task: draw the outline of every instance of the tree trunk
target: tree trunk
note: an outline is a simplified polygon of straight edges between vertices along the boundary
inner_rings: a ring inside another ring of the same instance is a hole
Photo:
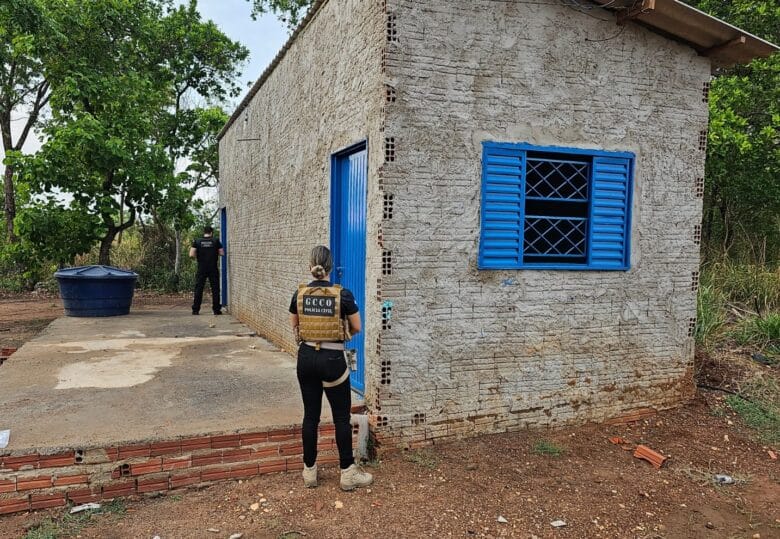
[[[6,223],[6,238],[9,243],[15,243],[17,239],[14,232],[14,221],[16,213],[15,196],[13,177],[13,165],[6,165],[4,177],[4,211]]]
[[[112,244],[117,232],[117,228],[111,227],[106,234],[101,240],[99,255],[99,264],[104,265],[110,265],[110,252]]]
[[[175,247],[174,270],[174,275],[178,278],[180,273],[181,261],[181,231],[177,229],[175,232]]]

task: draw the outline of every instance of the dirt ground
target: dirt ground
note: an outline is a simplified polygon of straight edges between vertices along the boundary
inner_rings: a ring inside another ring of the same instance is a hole
[[[771,459],[769,451],[779,449],[756,442],[755,435],[723,404],[724,393],[704,390],[694,401],[646,420],[626,425],[594,425],[550,431],[532,430],[447,443],[415,451],[381,451],[379,460],[366,468],[376,475],[373,487],[346,494],[338,488],[338,471],[329,467],[321,471],[321,486],[305,490],[298,474],[278,474],[113,504],[102,513],[74,519],[65,518],[63,509],[0,517],[0,538],[31,537],[134,538],[227,538],[236,533],[245,538],[487,537],[548,538],[780,538],[780,461]],[[643,443],[669,457],[665,466],[658,470],[607,439],[620,436],[630,445]],[[0,324],[14,319],[7,306],[19,313],[19,300],[0,301]],[[58,314],[33,301],[28,310],[37,321]],[[713,479],[714,474],[729,474],[736,484],[718,486]],[[65,531],[45,533],[52,521]],[[550,524],[559,519],[567,524],[557,529]],[[542,440],[550,450],[540,452]],[[563,454],[551,455],[558,448]]]

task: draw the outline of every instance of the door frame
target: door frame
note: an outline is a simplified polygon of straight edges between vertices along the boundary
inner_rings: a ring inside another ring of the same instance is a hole
[[[225,253],[221,258],[222,265],[220,278],[221,282],[221,302],[222,306],[228,306],[228,251],[227,246],[228,242],[227,219],[227,211],[225,206],[220,208],[220,240]]]
[[[368,212],[368,137],[340,149],[331,154],[330,163],[330,185],[331,189],[330,204],[330,247],[334,263],[333,271],[335,271],[336,262],[340,260],[342,248],[339,240],[341,236],[341,213],[335,210],[341,206],[342,189],[340,175],[341,171],[340,162],[344,157],[360,151],[366,151],[366,213],[365,217],[367,228]],[[360,306],[363,317],[363,328],[365,329],[365,305],[367,297],[366,291],[366,269],[364,260],[363,279],[363,301],[364,305]],[[365,333],[363,333],[363,354],[362,377],[365,381],[365,362],[366,356]],[[363,388],[357,388],[351,383],[352,390],[360,394],[365,394],[365,383]],[[368,246],[366,230],[366,251]]]

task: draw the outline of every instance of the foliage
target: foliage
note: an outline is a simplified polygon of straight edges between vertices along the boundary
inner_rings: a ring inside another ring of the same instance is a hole
[[[738,413],[746,424],[757,431],[759,439],[766,443],[775,443],[780,442],[780,386],[777,381],[772,378],[756,378],[742,389],[741,396],[733,395],[727,397],[726,402],[734,411]]]
[[[699,291],[697,298],[697,316],[694,336],[697,344],[701,345],[708,346],[712,343],[718,331],[723,325],[726,320],[725,303],[723,295],[721,291],[711,285],[701,285]]]
[[[747,65],[719,71],[712,83],[710,94],[710,121],[706,170],[704,224],[705,256],[716,258],[724,254],[761,264],[779,262],[780,250],[780,167],[780,53],[766,59],[758,59]],[[700,0],[689,2],[697,7],[774,43],[780,43],[780,4],[772,0]]]
[[[741,264],[728,260],[720,262],[706,264],[703,268],[702,277],[703,288],[710,284],[722,296],[722,303],[732,303],[751,310],[758,314],[766,313],[780,310],[780,265],[774,269],[751,264]]]
[[[404,457],[405,460],[423,468],[430,469],[436,469],[439,463],[439,459],[434,451],[430,449],[422,449],[405,452]]]
[[[772,356],[780,356],[780,313],[772,313],[764,317],[752,317],[742,322],[733,334],[739,344],[743,345],[750,344],[755,345],[761,350]]]
[[[548,456],[558,457],[563,455],[564,451],[562,447],[551,441],[547,440],[539,440],[534,443],[532,450],[534,454]]]
[[[291,29],[295,28],[300,22],[310,6],[314,3],[314,0],[247,0],[252,2],[252,15],[254,19],[258,15],[271,12],[278,16],[280,20],[286,24]]]

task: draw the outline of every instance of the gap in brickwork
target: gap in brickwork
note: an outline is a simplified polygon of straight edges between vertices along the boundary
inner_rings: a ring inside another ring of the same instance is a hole
[[[413,416],[412,421],[413,425],[417,426],[420,425],[424,424],[426,420],[426,415],[423,413],[415,413]]]
[[[381,374],[380,381],[381,385],[390,385],[391,381],[391,360],[386,360],[381,362]]]
[[[699,150],[702,151],[706,151],[707,149],[707,140],[708,134],[707,130],[701,130],[699,136]]]
[[[388,250],[384,250],[382,256],[382,275],[392,275],[392,253]]]
[[[703,83],[702,94],[702,101],[705,103],[709,103],[709,97],[710,93],[711,85],[710,81],[706,81]]]
[[[392,86],[386,85],[386,100],[388,103],[392,103],[396,102],[396,90]]]
[[[700,275],[699,271],[693,271],[692,274],[692,280],[691,289],[693,292],[697,292],[699,288],[700,279]]]
[[[688,330],[688,337],[693,337],[695,333],[696,325],[696,319],[697,318],[693,317],[689,319]]]
[[[377,336],[376,343],[376,353],[378,357],[381,353],[381,334]]]
[[[697,198],[703,198],[704,194],[704,178],[702,177],[697,177],[695,183],[695,194]]]
[[[383,303],[382,308],[382,329],[387,330],[391,329],[391,325],[392,307]]]
[[[389,220],[393,218],[393,213],[394,195],[389,193],[384,193],[383,217],[385,220]]]
[[[395,141],[395,137],[385,137],[385,162],[395,162],[395,148],[396,150]]]
[[[385,416],[377,416],[376,423],[377,427],[386,427],[388,424],[388,418]]]
[[[698,224],[694,226],[694,243],[697,245],[701,245],[702,235],[702,225]]]
[[[382,287],[381,289],[382,282],[381,278],[378,278],[377,281],[376,297],[377,301],[381,301],[382,297]]]
[[[387,14],[387,41],[393,43],[397,43],[398,41],[397,18],[395,14]]]

